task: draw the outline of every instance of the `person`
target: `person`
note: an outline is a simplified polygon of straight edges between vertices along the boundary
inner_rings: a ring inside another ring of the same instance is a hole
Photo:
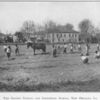
[[[7,49],[7,45],[4,45],[3,47],[4,49],[4,51],[5,53]]]
[[[81,52],[81,46],[82,45],[78,44],[78,51]]]
[[[11,57],[11,48],[12,47],[8,46],[6,52],[8,59]]]
[[[99,51],[95,51],[95,58],[99,59],[100,57],[100,52]]]
[[[14,46],[16,47],[15,50],[15,54],[18,55],[19,55],[19,48],[17,44]]]
[[[57,49],[55,45],[53,48],[53,57],[57,57]]]
[[[64,44],[64,49],[63,53],[67,53],[67,44]]]
[[[97,51],[99,51],[99,44],[97,44]]]
[[[86,44],[86,55],[88,56],[89,55],[89,51],[90,47],[89,44]]]
[[[70,52],[73,53],[73,44],[71,44]]]
[[[58,52],[56,53],[60,54],[60,48],[61,50],[59,43],[57,46],[57,50]]]
[[[89,60],[88,56],[86,55],[81,54],[81,59],[84,64],[87,64]]]

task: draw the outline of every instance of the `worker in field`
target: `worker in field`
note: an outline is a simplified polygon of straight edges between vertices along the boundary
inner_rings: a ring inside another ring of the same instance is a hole
[[[67,48],[68,48],[67,44],[64,44],[64,48],[63,52],[64,54],[67,53]]]
[[[88,56],[89,55],[89,51],[90,47],[89,44],[86,44],[86,55]]]
[[[72,54],[73,52],[73,44],[71,44],[70,51]]]
[[[53,57],[57,57],[57,49],[55,45],[53,48]]]
[[[57,50],[58,52],[56,53],[60,54],[60,52],[61,48],[59,44],[57,46]]]
[[[4,49],[5,54],[6,53],[7,47],[7,45],[4,45],[3,47]]]
[[[19,48],[17,44],[15,46],[15,54],[18,55],[19,55]]]
[[[78,44],[78,50],[81,54],[81,51],[82,49],[80,44]]]
[[[81,59],[84,64],[88,64],[89,60],[89,57],[86,55],[81,54]]]
[[[99,51],[95,51],[95,58],[98,59],[100,58],[100,52]]]
[[[63,54],[64,46],[63,44],[60,45],[61,49],[61,54]]]
[[[8,60],[10,59],[11,55],[11,46],[8,46],[6,52]]]
[[[97,51],[99,51],[100,50],[99,46],[99,42],[97,45]]]

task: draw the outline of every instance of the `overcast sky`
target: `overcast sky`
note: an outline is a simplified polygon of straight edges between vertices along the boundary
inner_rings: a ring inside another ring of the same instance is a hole
[[[36,24],[38,23],[42,24],[49,20],[52,20],[59,24],[72,23],[74,25],[75,29],[78,29],[78,23],[84,19],[88,19],[87,18],[91,20],[92,21],[94,25],[100,26],[100,3],[98,2],[7,2],[0,2],[0,30],[5,33],[7,32],[11,32],[13,33],[18,30],[19,30],[22,25],[23,22],[27,20],[33,20]]]

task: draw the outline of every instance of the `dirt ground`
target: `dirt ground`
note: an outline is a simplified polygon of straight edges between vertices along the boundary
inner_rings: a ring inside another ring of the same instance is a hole
[[[59,54],[58,57],[54,58],[52,55],[52,50],[51,46],[47,46],[47,52],[50,52],[46,54],[45,55],[41,54],[41,51],[37,51],[37,55],[33,55],[33,52],[31,48],[29,49],[25,48],[27,47],[25,46],[20,45],[20,54],[19,56],[15,56],[14,51],[15,47],[13,45],[12,48],[12,53],[11,60],[8,60],[5,54],[2,46],[0,46],[0,91],[50,91],[48,92],[53,91],[61,91],[59,92],[67,91],[74,92],[72,91],[81,92],[79,91],[86,92],[86,91],[89,92],[89,91],[94,92],[100,91],[100,59],[96,59],[95,60],[93,51],[94,52],[96,48],[95,47],[97,46],[93,45],[91,47],[91,53],[89,57],[89,64],[84,64],[81,62],[80,55],[79,53],[69,54],[71,53],[65,54]],[[84,46],[83,49],[84,51]]]

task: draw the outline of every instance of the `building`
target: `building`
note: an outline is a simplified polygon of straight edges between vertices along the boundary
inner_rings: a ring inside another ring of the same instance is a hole
[[[13,42],[18,42],[18,37],[14,35],[12,36],[13,38]]]
[[[30,38],[31,38],[35,39],[33,38],[46,40],[50,43],[64,43],[73,42],[74,43],[79,42],[79,32],[75,31],[69,31],[71,32],[65,31],[60,31],[52,32],[54,31],[50,32],[41,31],[33,34],[30,34]]]
[[[43,39],[41,40],[45,39],[45,32],[43,31],[41,31],[36,33],[30,34],[29,38],[32,39],[36,38],[37,39]]]
[[[45,39],[49,40],[50,43],[64,43],[72,42],[76,43],[74,42],[79,42],[79,32],[75,31],[68,32],[66,31],[64,32],[59,32],[47,33],[45,37]]]
[[[2,33],[0,33],[0,43],[4,42],[4,38],[6,36]]]
[[[5,36],[5,34],[1,33],[0,34],[0,38],[2,38],[2,40]]]

